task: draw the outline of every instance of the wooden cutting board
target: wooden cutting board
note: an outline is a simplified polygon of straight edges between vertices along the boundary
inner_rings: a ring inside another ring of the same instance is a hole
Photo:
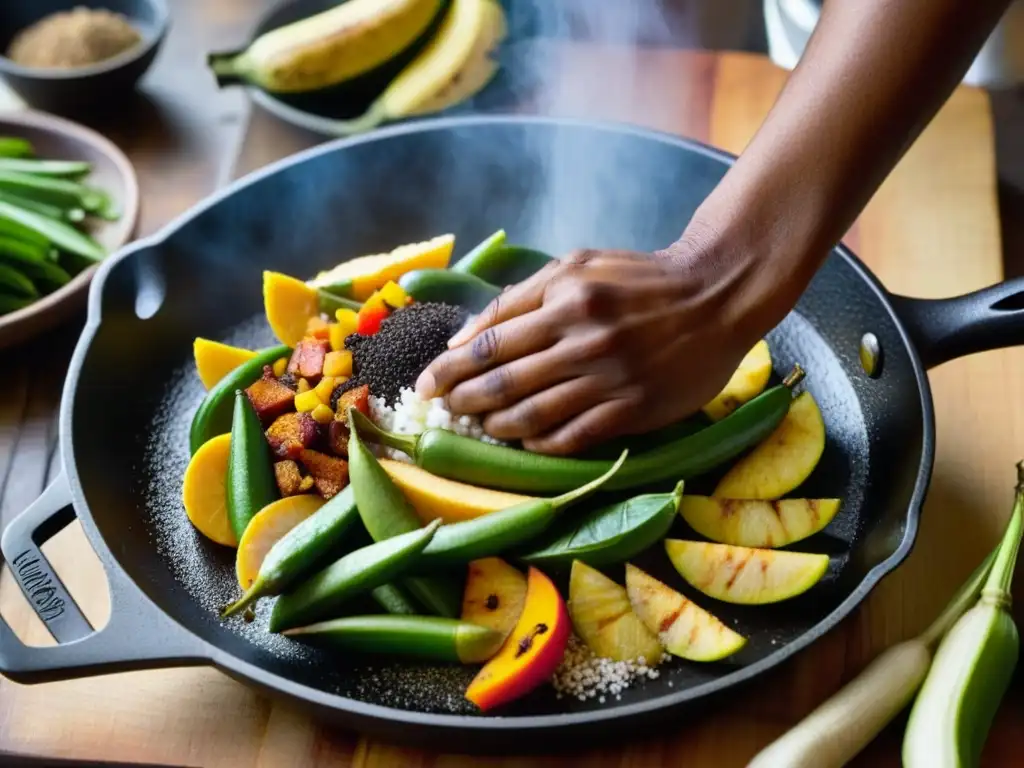
[[[38,755],[206,766],[358,766],[366,768],[503,766],[740,766],[863,667],[881,649],[922,629],[998,538],[1010,509],[1015,462],[1024,451],[1024,410],[1017,403],[1024,388],[1024,350],[986,353],[945,365],[932,373],[939,434],[935,474],[915,551],[904,566],[885,580],[851,618],[802,654],[713,710],[692,713],[659,739],[572,756],[484,758],[401,749],[321,726],[287,705],[268,700],[211,669],[162,670],[27,687],[0,681],[0,749]],[[966,87],[957,92],[872,201],[846,240],[893,291],[927,297],[948,296],[996,282],[1002,277],[991,120],[986,94]],[[523,105],[522,110],[629,121],[689,136],[739,153],[760,124],[787,75],[759,56],[654,50],[633,54],[620,49],[562,43],[551,51],[551,71],[560,73],[559,97],[546,107]],[[108,609],[104,578],[79,529],[74,525],[45,548],[91,619],[102,624]],[[321,140],[254,109],[234,168],[239,176]],[[1018,686],[1005,703],[987,746],[985,765],[1012,766],[1024,749],[1024,698]],[[0,598],[3,613],[28,642],[45,645],[49,639],[6,576]],[[888,729],[855,763],[864,766],[898,766],[902,723]],[[143,193],[151,198],[181,200],[181,187],[164,189],[154,177]],[[182,169],[189,159],[167,155],[161,162]],[[610,101],[602,96],[614,88],[621,96]]]

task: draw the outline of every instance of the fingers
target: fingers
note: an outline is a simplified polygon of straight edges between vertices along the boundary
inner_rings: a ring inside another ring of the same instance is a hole
[[[608,396],[607,382],[596,376],[584,376],[560,383],[528,397],[505,409],[493,412],[484,419],[483,427],[488,434],[500,439],[511,440],[535,437],[549,432],[600,402]]]
[[[523,447],[530,451],[552,455],[572,455],[605,441],[629,433],[628,426],[636,411],[636,405],[631,399],[616,399],[600,402],[561,426],[548,433],[538,437],[531,437],[523,440]]]
[[[448,343],[449,349],[453,349],[464,344],[485,329],[540,308],[543,302],[545,286],[551,280],[559,262],[553,262],[526,280],[510,287],[489,303],[481,313],[450,339]]]
[[[425,369],[416,382],[416,392],[424,399],[441,396],[450,392],[458,385],[504,363],[531,355],[547,348],[554,342],[555,324],[548,319],[549,312],[535,311],[494,326],[486,328],[469,342],[453,348],[439,356]]]
[[[448,404],[453,413],[474,414],[487,413],[508,407],[531,395],[575,376],[579,373],[565,358],[564,351],[556,345],[539,352],[508,362],[459,383],[448,393]],[[481,339],[495,329],[488,329],[476,339]]]

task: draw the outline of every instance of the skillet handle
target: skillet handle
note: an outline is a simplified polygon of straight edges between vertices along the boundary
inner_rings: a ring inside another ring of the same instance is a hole
[[[988,350],[1024,345],[1024,278],[1016,278],[962,296],[938,300],[919,299],[893,295],[892,300],[897,313],[906,327],[926,368],[932,368],[953,359]]]
[[[9,525],[0,538],[0,564],[5,562],[27,600],[58,644],[44,647],[24,645],[0,616],[0,674],[21,683],[45,682],[134,669],[209,663],[210,659],[204,643],[192,637],[160,611],[120,571],[108,572],[111,614],[108,624],[99,631],[94,630],[40,550],[40,546],[69,524],[75,517],[68,481],[62,472],[32,505]]]

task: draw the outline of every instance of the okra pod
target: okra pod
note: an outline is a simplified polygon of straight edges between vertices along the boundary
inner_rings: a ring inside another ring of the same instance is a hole
[[[37,298],[39,293],[32,281],[17,269],[6,264],[0,263],[0,288],[14,294],[28,298]]]
[[[380,541],[349,553],[278,599],[271,614],[269,626],[272,631],[276,632],[328,618],[352,598],[381,586],[406,572],[433,537],[440,524],[440,520],[436,520],[428,526]]]
[[[472,664],[486,661],[496,653],[504,641],[503,634],[489,628],[453,619],[420,616],[370,615],[348,617],[288,630],[284,634],[295,639],[321,643],[340,650],[387,656],[397,655],[424,659]]]
[[[246,608],[261,597],[278,595],[301,578],[311,573],[324,564],[324,559],[338,544],[358,518],[353,491],[349,485],[308,518],[293,528],[272,547],[264,558],[256,579],[242,597],[222,611],[222,619],[233,615]]]
[[[22,172],[0,170],[0,189],[11,191],[26,197],[57,205],[81,207],[87,211],[99,213],[111,205],[107,193],[68,179],[39,176]]]
[[[0,157],[9,158],[19,158],[30,157],[35,153],[31,142],[23,138],[17,137],[0,137]]]
[[[68,224],[50,219],[37,213],[0,201],[0,217],[17,223],[36,232],[57,246],[95,261],[102,260],[107,255],[105,249],[94,240]]]
[[[13,172],[31,174],[50,177],[80,177],[90,172],[92,168],[91,163],[84,161],[52,160],[0,157],[0,172]]]

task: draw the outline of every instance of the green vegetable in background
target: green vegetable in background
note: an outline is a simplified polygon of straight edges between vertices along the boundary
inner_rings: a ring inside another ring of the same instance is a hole
[[[574,558],[596,568],[629,560],[662,539],[668,532],[675,519],[683,493],[684,484],[680,482],[672,493],[642,495],[596,509],[582,516],[558,523],[540,537],[529,550],[516,556],[519,560],[540,567],[570,567]]]
[[[414,615],[418,613],[418,608],[411,597],[406,594],[403,589],[393,584],[386,584],[375,589],[371,592],[371,596],[377,604],[389,614],[404,615]]]
[[[506,241],[506,231],[500,229],[482,241],[449,267],[450,271],[472,274],[476,274],[475,270],[480,263],[496,250],[504,245]]]
[[[441,429],[428,429],[417,435],[391,433],[381,429],[357,411],[352,416],[354,423],[368,439],[401,451],[412,457],[418,466],[436,475],[480,486],[529,493],[564,492],[591,481],[608,471],[613,462],[550,456],[482,442]],[[628,489],[670,479],[685,479],[702,474],[733,458],[771,434],[788,412],[792,399],[791,387],[801,380],[803,372],[798,365],[783,383],[764,392],[722,419],[696,432],[630,458],[606,486],[606,490]]]
[[[268,504],[277,499],[279,495],[273,472],[271,452],[258,417],[245,392],[239,389],[235,394],[227,478],[227,508],[229,520],[236,537],[240,541],[251,519]]]
[[[479,663],[487,660],[496,653],[504,641],[504,635],[490,628],[446,618],[418,616],[392,616],[370,615],[343,618],[286,631],[284,635],[296,639],[322,643],[341,651],[393,656],[402,656],[469,664]]]
[[[408,571],[422,551],[430,543],[441,523],[439,519],[427,526],[387,538],[349,553],[278,599],[271,614],[269,626],[275,632],[332,617],[347,601],[370,590],[384,585]]]
[[[31,281],[16,269],[6,264],[0,263],[0,290],[5,291],[12,294],[29,298],[35,298],[40,294]]]
[[[1019,654],[1019,633],[1011,615],[1011,585],[1024,531],[1024,462],[1017,465],[1017,486],[1013,511],[978,602],[955,623],[942,640],[911,712],[903,743],[903,765],[909,768],[955,768],[978,765],[991,725],[1012,679]]]
[[[5,314],[19,310],[33,303],[34,299],[23,297],[18,297],[0,293],[0,314]]]
[[[28,140],[18,137],[0,137],[0,157],[9,158],[17,158],[30,157],[35,153],[32,145]]]
[[[363,524],[373,540],[378,542],[421,528],[421,522],[415,511],[384,469],[363,443],[350,417],[351,434],[348,446],[350,481],[355,493],[356,504]],[[446,577],[415,577],[403,580],[404,587],[430,611],[448,617],[458,616],[461,610],[461,587]]]
[[[111,205],[110,197],[102,191],[71,180],[30,174],[21,172],[0,170],[0,189],[18,194],[28,198],[64,207],[79,207],[91,213],[103,216],[108,213]]]
[[[79,223],[83,221],[86,215],[84,210],[76,207],[66,208],[30,199],[10,192],[0,191],[0,200],[52,219],[74,223]]]
[[[18,158],[0,157],[0,172],[12,172],[34,174],[42,176],[65,177],[78,177],[88,174],[92,168],[90,163],[83,161],[53,160],[29,159]]]
[[[235,390],[249,386],[262,376],[263,366],[272,364],[280,358],[291,354],[291,348],[285,345],[262,350],[255,357],[239,366],[219,381],[207,394],[194,415],[190,430],[190,454],[193,455],[206,441],[215,436],[230,431],[232,424],[233,397]]]
[[[36,232],[57,246],[95,261],[101,260],[107,255],[105,249],[93,239],[66,223],[54,220],[31,211],[0,201],[0,217],[13,221]]]
[[[50,245],[49,239],[45,236],[36,231],[17,222],[0,217],[0,235],[8,237],[38,246],[40,248],[48,250]]]
[[[272,547],[263,559],[256,579],[242,597],[222,611],[222,618],[236,614],[262,597],[278,595],[298,580],[323,565],[323,559],[329,553],[335,550],[344,536],[359,519],[352,488],[350,484],[312,515],[293,528]]]

